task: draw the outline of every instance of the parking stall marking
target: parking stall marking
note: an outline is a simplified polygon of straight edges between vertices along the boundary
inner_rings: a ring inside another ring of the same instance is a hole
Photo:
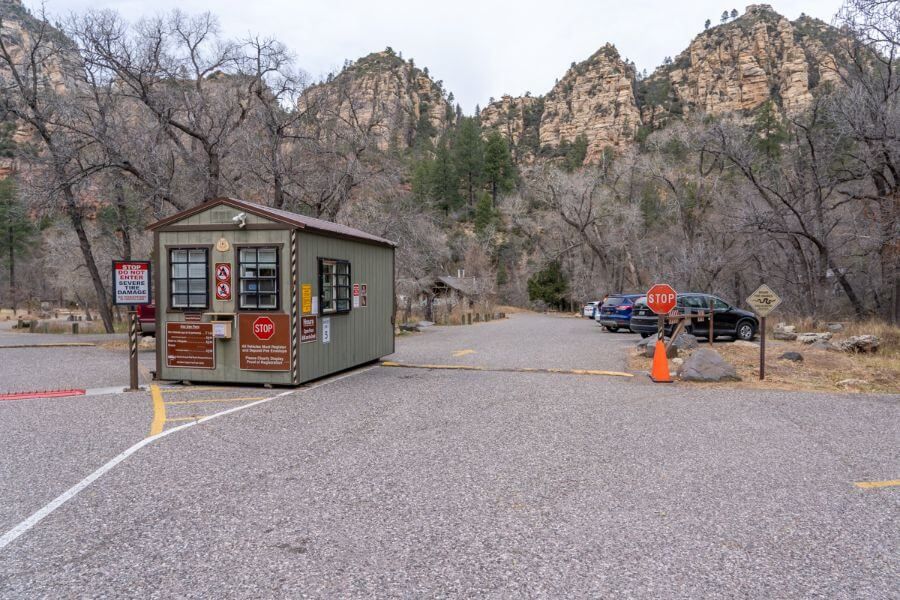
[[[209,403],[239,402],[260,400],[264,398],[264,396],[257,396],[255,397],[223,398],[190,400],[174,401],[169,401],[165,402],[165,405],[185,405]]]
[[[475,354],[476,352],[475,350],[469,349],[462,349],[464,350],[459,350],[452,352],[452,356],[455,357],[462,357],[468,355]]]
[[[857,482],[853,484],[858,488],[865,489],[874,489],[891,487],[900,486],[900,478],[895,480],[873,481],[861,482]]]
[[[16,539],[28,531],[68,501],[72,499],[98,479],[142,448],[164,437],[200,424],[293,394],[308,392],[375,369],[377,365],[344,374],[309,386],[287,390],[278,394],[202,417],[147,437],[133,445],[100,467],[0,537],[0,550],[2,550]],[[155,394],[160,398],[159,403],[163,404],[158,386],[151,386],[151,394],[154,395],[153,387],[157,388]]]

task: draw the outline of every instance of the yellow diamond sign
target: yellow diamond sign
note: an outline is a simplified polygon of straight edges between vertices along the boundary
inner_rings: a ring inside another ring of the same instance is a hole
[[[762,317],[765,317],[781,304],[782,300],[771,288],[763,284],[747,298],[747,302],[755,313]]]

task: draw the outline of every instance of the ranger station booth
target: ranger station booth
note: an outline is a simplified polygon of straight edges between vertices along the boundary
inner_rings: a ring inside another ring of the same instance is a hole
[[[220,197],[151,224],[154,240],[157,349],[156,366],[158,379],[243,384],[296,385],[384,357],[394,351],[393,303],[394,299],[394,242],[349,227],[237,199]]]

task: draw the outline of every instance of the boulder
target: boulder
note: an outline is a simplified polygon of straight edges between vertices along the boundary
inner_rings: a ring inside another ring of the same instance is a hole
[[[797,334],[795,330],[795,326],[786,325],[785,323],[779,323],[774,327],[773,336],[775,340],[793,341],[797,339]]]
[[[844,324],[839,322],[832,322],[826,324],[827,330],[834,333],[842,331],[844,328]]]
[[[779,358],[785,360],[796,362],[801,362],[804,360],[802,355],[798,352],[789,351],[782,354]]]
[[[156,341],[154,337],[146,336],[139,339],[138,347],[142,350],[154,350],[156,347]]]
[[[723,359],[719,353],[712,349],[703,347],[693,352],[678,369],[678,374],[684,381],[714,382],[719,381],[739,381],[735,367]]]
[[[831,332],[818,333],[812,332],[805,333],[797,334],[796,340],[801,343],[806,344],[812,344],[821,341],[827,341],[831,339],[833,335]]]
[[[857,353],[876,353],[880,344],[880,340],[877,336],[871,335],[852,336],[846,340],[839,342],[837,346],[839,350],[846,352]]]
[[[811,344],[810,348],[818,350],[833,351],[839,351],[838,347],[832,343],[828,341],[819,341]]]
[[[424,328],[429,327],[434,325],[434,323],[430,321],[423,320],[423,321],[418,322],[417,326],[421,328]]]
[[[653,335],[645,339],[638,343],[638,349],[642,352],[645,357],[650,358],[654,356],[656,346],[657,336]],[[664,338],[667,350],[667,358],[675,358],[678,354],[678,348],[670,344],[670,338]]]
[[[414,325],[408,324],[400,324],[399,327],[400,331],[411,332],[419,332],[420,330],[418,326],[413,324]]]
[[[694,335],[687,333],[682,333],[674,340],[674,345],[679,351],[695,349],[699,347],[699,341]]]

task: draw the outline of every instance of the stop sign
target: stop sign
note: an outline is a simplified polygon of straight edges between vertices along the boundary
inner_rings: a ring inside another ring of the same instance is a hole
[[[266,316],[261,316],[254,320],[252,327],[253,332],[256,337],[261,340],[268,340],[275,334],[275,326],[272,320]]]
[[[648,307],[656,314],[666,314],[675,308],[677,297],[675,290],[667,284],[654,284],[646,294]]]

